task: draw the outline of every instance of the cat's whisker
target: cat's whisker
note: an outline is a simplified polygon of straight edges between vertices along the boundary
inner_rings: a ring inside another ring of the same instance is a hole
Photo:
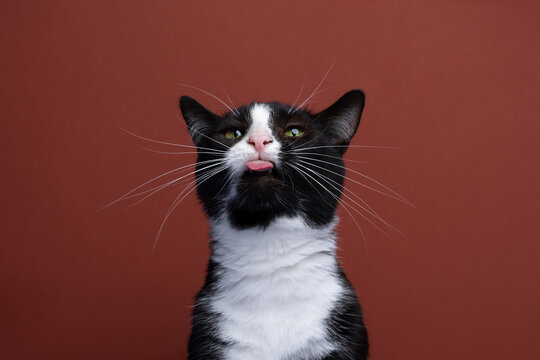
[[[173,201],[168,210],[161,224],[153,243],[152,252],[155,252],[157,245],[165,224],[168,218],[173,211],[178,206],[185,196],[189,195],[192,191],[196,189],[196,179],[190,183],[184,187],[184,188],[177,196]],[[186,194],[187,189],[191,189],[187,192]],[[184,197],[181,196],[185,193]]]
[[[154,181],[176,172],[180,172],[187,168],[195,166],[197,164],[192,163],[173,169],[153,178],[147,181],[133,189],[116,200],[104,206],[102,210],[111,206],[123,200],[138,196],[145,193],[149,191],[145,191],[134,196],[133,193]],[[222,161],[222,159],[213,159],[215,160],[210,160],[199,162],[202,164],[217,162]]]
[[[327,176],[322,174],[319,171],[319,175],[324,177],[327,179],[326,180],[330,181],[334,184],[339,188],[343,188],[343,189],[348,191],[353,195],[367,207],[373,214],[370,214],[375,217],[379,217],[382,222],[382,219],[379,214],[377,214],[373,208],[365,201],[355,193],[340,183],[332,179]],[[297,160],[300,162],[309,166],[310,166],[314,165],[304,160]],[[322,169],[325,170],[326,172],[326,169]]]
[[[180,86],[184,86],[189,88],[197,90],[211,97],[219,102],[223,105],[231,112],[235,113],[235,111],[221,99],[215,95],[209,92],[197,87],[186,84],[174,82],[173,83]]]
[[[198,151],[182,152],[178,152],[160,151],[144,147],[142,148],[147,151],[161,154],[172,155],[179,155],[198,154],[205,154],[210,155],[223,156],[223,152],[218,152],[202,151],[196,152]]]
[[[192,127],[188,126],[188,129],[193,132],[216,143],[226,148],[226,149],[230,149],[230,146],[227,145],[221,142],[206,135],[196,130]]]
[[[295,170],[311,185],[320,196],[320,197],[324,199],[324,197],[317,187],[312,184],[306,176],[307,175],[305,172],[294,165],[292,164],[288,164],[291,168]],[[331,207],[333,206],[326,201],[325,201],[329,207]]]
[[[184,188],[186,183],[196,180],[196,176],[193,175],[192,177],[187,177],[187,178],[182,180],[175,184],[177,186],[174,186],[170,188],[170,192],[176,192],[181,189]]]
[[[369,249],[366,237],[364,233],[364,232],[356,219],[351,212],[347,209],[346,205],[351,206],[343,202],[343,206],[342,207],[349,215],[359,230],[362,238],[363,239],[364,247],[369,258]]]
[[[195,174],[201,171],[204,175],[204,171],[220,165],[223,165],[222,162],[218,162],[193,171],[180,177],[158,186],[152,190],[149,194],[145,196],[141,199],[129,206],[132,207],[140,203],[165,188],[171,185],[176,183],[181,180],[185,178]],[[142,194],[138,194],[135,196],[131,196],[134,197],[141,195]]]
[[[163,221],[162,222],[158,231],[153,245],[152,252],[154,252],[166,222],[172,213],[185,198],[199,186],[203,183],[209,179],[222,171],[228,167],[223,166],[215,170],[210,174],[206,174],[204,178],[196,185],[198,186],[193,185],[190,190],[186,192],[182,197],[182,195],[189,186],[189,185],[177,196],[171,205]],[[196,184],[196,179],[195,182]]]
[[[326,157],[334,159],[342,160],[347,162],[362,163],[368,163],[368,161],[360,160],[355,160],[343,158],[338,156],[334,156],[326,154],[321,153],[307,152],[301,152],[302,155],[310,155]],[[293,153],[289,151],[288,151],[287,153]]]
[[[317,92],[312,95],[312,98],[303,105],[305,107],[310,104],[314,102],[315,98],[324,92],[334,87],[332,86],[330,86],[323,89],[318,90]]]
[[[335,63],[336,62],[332,63],[330,67],[323,77],[322,79],[317,86],[310,96],[299,105],[296,109],[302,108],[305,104],[309,102],[310,99],[314,96],[317,91],[322,85],[331,71],[335,64]]]
[[[364,200],[351,190],[346,187],[343,187],[344,190],[347,191],[356,198],[369,209],[368,213],[369,213],[384,224],[386,227],[398,234],[404,237],[404,234],[392,225],[382,218],[383,217],[379,214]],[[342,194],[344,195],[348,198],[349,198],[346,194]]]
[[[189,176],[195,175],[198,171],[202,172],[198,175],[201,177],[212,168],[216,166],[221,164],[225,164],[225,159],[214,159],[212,160],[201,161],[197,163],[201,165],[210,163],[211,165],[191,172],[171,181],[155,187],[151,189],[147,190],[128,196],[123,199],[124,200],[136,197],[155,190],[153,193],[138,201],[130,206],[130,207],[134,206],[149,197],[163,189],[173,184],[180,184],[184,182],[189,181]],[[190,164],[183,167],[195,166],[196,164]]]
[[[180,144],[162,141],[157,140],[145,137],[142,136],[129,131],[125,129],[118,125],[116,125],[117,127],[126,133],[140,139],[147,141],[164,145],[189,148],[195,149],[200,148],[198,149],[208,150],[223,151],[210,148],[198,147],[191,145]]]
[[[303,177],[307,176],[309,177],[318,184],[332,196],[339,203],[340,200],[338,196],[334,194],[315,179],[311,176],[301,169],[295,166],[291,165],[291,167],[298,171]],[[359,224],[355,218],[349,210],[344,206],[343,207],[343,208],[350,216],[351,217],[358,228],[360,232],[363,239],[366,250],[369,254],[369,251],[367,245],[367,240],[364,233]],[[322,194],[318,191],[317,187],[313,185],[310,181],[308,181],[313,187],[321,196],[322,198]],[[365,216],[360,213],[359,214],[365,218]],[[344,205],[347,202],[343,202]]]
[[[309,157],[297,156],[299,159],[303,159],[311,161],[315,161],[331,165],[340,168],[344,169],[353,173],[361,176],[373,182],[394,194],[395,196],[386,193],[382,191],[376,189],[358,181],[346,176],[317,165],[311,164],[312,166],[320,168],[332,173],[338,175],[355,183],[371,190],[404,203],[410,206],[414,207],[415,206],[405,198],[393,190],[379,182],[363,174],[358,171],[351,169],[341,165],[326,161]]]
[[[311,172],[327,183],[338,192],[341,190],[329,182],[327,181],[326,177],[316,171],[315,171],[307,166],[300,164],[297,163],[296,165],[300,166],[305,169]],[[349,204],[353,210],[354,210],[367,221],[379,231],[387,236],[389,236],[389,234],[384,231],[378,226],[374,223],[366,216],[357,209],[353,207]],[[345,196],[356,205],[369,214],[375,217],[375,215],[370,212],[364,207],[345,194],[341,194]],[[342,200],[340,200],[346,204],[347,203]],[[384,223],[382,219],[380,220]]]
[[[229,173],[224,183],[224,184],[216,195],[216,197],[220,195],[221,193],[230,182],[230,181],[234,176],[235,174],[233,172],[229,172]]]
[[[401,148],[397,147],[383,146],[373,145],[320,145],[322,146],[308,147],[300,147],[296,149],[295,149],[291,151],[296,151],[298,152],[308,150],[315,150],[323,148],[363,148],[384,149],[392,149],[390,150],[399,149]]]
[[[367,213],[372,216],[378,220],[383,224],[390,230],[404,237],[403,233],[396,228],[385,220],[364,200],[351,190],[343,186],[342,188],[346,191],[350,192],[354,197],[360,201],[363,205],[359,204],[353,199],[345,193],[342,192],[342,195],[348,199]],[[343,185],[318,172],[316,172],[320,177],[324,179],[327,183],[331,182],[337,186],[330,185],[334,188],[339,191],[339,188]],[[305,164],[312,165],[310,163],[300,160],[299,161]],[[384,232],[386,235],[389,235]]]
[[[286,167],[283,167],[282,169],[285,175],[289,178],[293,193],[297,192],[295,191],[295,187],[294,182],[291,176],[287,170]]]
[[[234,103],[225,89],[223,85],[221,85],[221,87],[223,91],[227,97],[227,98],[234,109],[234,113],[238,116],[240,116],[240,114],[237,108]]]
[[[189,182],[187,185],[183,185],[173,189],[170,190],[173,191],[177,191],[181,188],[184,190],[189,187],[193,185],[196,185],[197,181],[203,180],[208,176],[212,175],[212,171],[207,171],[209,172],[199,174],[197,178],[197,176],[193,176],[192,178],[188,178],[181,180],[183,181],[178,182],[178,184],[183,184]],[[219,169],[213,169],[217,171]],[[219,171],[223,171],[223,168],[222,170]]]
[[[197,177],[190,179],[184,179],[187,181],[191,181],[185,186],[184,186],[183,190],[178,194],[177,199],[188,190],[192,186],[196,188],[198,184],[197,183],[197,182],[201,183],[208,179],[209,178],[214,176],[225,170],[226,170],[227,166],[226,165],[222,165],[221,167],[207,171],[207,172],[201,174]]]
[[[295,105],[299,99],[304,89],[306,81],[306,77],[305,76],[302,85],[298,94],[294,101],[290,107],[288,111],[289,116],[290,115],[292,110],[295,109]]]

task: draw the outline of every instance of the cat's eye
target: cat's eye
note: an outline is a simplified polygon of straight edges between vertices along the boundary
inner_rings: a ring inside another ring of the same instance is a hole
[[[285,135],[289,137],[298,137],[303,135],[304,133],[305,132],[301,129],[297,127],[292,127],[285,131]]]
[[[225,131],[224,136],[228,139],[236,139],[242,136],[242,132],[238,129],[232,129]]]

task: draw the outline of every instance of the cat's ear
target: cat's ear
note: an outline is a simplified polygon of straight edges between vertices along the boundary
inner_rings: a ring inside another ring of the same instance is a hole
[[[195,145],[198,145],[201,140],[207,135],[210,129],[214,128],[220,117],[208,110],[191,97],[186,96],[182,96],[179,101],[182,114],[188,128],[191,137]]]
[[[340,150],[343,154],[347,148],[358,127],[365,101],[365,96],[362,90],[353,90],[348,92],[328,108],[317,114],[317,120],[325,124],[326,131],[331,135],[333,144],[340,146]]]

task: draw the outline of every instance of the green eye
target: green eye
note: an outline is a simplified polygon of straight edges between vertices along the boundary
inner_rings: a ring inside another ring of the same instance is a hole
[[[242,136],[242,132],[240,130],[236,129],[230,129],[232,130],[227,130],[224,134],[224,136],[228,139],[236,139]]]
[[[304,133],[304,131],[294,127],[286,131],[285,130],[285,135],[289,137],[298,137],[303,135]]]

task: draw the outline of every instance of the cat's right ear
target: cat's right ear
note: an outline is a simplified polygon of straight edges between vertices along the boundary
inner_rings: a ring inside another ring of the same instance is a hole
[[[351,90],[344,95],[328,108],[317,114],[317,119],[326,124],[327,132],[331,137],[333,143],[339,147],[342,154],[346,151],[348,146],[358,127],[365,102],[365,96],[362,90]]]
[[[191,97],[186,96],[182,96],[179,101],[181,111],[188,128],[191,137],[195,145],[199,145],[200,141],[207,136],[210,129],[214,128],[220,117],[208,110]]]

